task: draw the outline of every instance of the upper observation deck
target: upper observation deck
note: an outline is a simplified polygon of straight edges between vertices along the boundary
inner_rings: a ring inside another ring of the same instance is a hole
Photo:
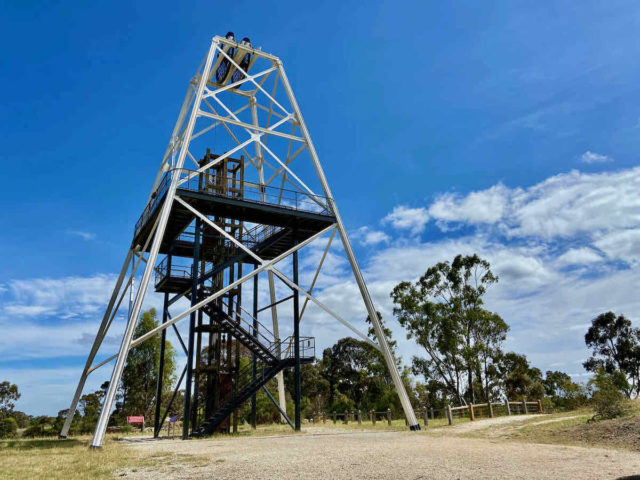
[[[217,219],[230,219],[272,228],[258,227],[247,228],[241,241],[255,251],[260,250],[266,259],[281,253],[295,244],[306,239],[334,223],[335,219],[327,198],[302,192],[264,185],[246,181],[241,182],[239,196],[238,189],[228,189],[223,186],[203,187],[208,183],[202,180],[208,174],[186,169],[174,169],[165,175],[154,193],[135,226],[133,245],[143,245],[152,229],[166,199],[168,189],[173,176],[178,174],[179,182],[176,194],[185,202],[202,214]],[[173,255],[191,257],[193,248],[193,233],[185,231],[196,217],[190,210],[174,200],[171,210],[160,252],[168,253],[169,245],[173,244]]]

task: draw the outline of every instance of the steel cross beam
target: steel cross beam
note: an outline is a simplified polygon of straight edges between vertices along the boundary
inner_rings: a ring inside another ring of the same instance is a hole
[[[265,128],[250,124],[237,120],[200,110],[199,115],[226,123],[241,127],[249,130],[249,128],[258,132],[267,133],[271,135],[277,136],[300,142],[304,142],[303,138],[278,131],[271,128]],[[290,115],[285,117],[278,122],[281,124],[287,122],[294,115]]]
[[[264,159],[261,154],[260,163],[245,150],[245,147],[254,140],[250,139],[242,143],[226,124],[226,121],[217,121],[214,125],[221,125],[225,128],[229,135],[236,143],[254,166],[260,171],[260,165],[266,165],[274,171],[273,175],[263,185],[268,186],[275,177],[281,176],[283,180],[281,187],[281,192],[284,187],[284,182],[288,183],[302,193],[305,193],[301,187],[287,178],[286,173],[282,174],[282,172],[296,157],[306,149],[306,143],[300,146],[296,152],[289,157],[292,140],[290,140],[285,164],[277,169]],[[250,104],[245,105],[242,109],[232,112],[218,99],[218,103],[222,105],[229,114],[228,118],[232,116],[237,119],[236,115],[242,110],[248,108]],[[327,205],[322,204],[316,197],[312,197],[312,200],[317,203],[323,208],[327,208]],[[216,116],[217,114],[215,110],[206,99],[203,100]],[[266,131],[270,132],[277,125],[271,126],[267,125]],[[207,166],[213,166],[219,159],[218,158]],[[273,113],[282,119],[286,120],[286,117]],[[292,124],[292,134],[295,130],[295,124]],[[256,149],[259,149],[260,144],[256,142]],[[206,130],[214,127],[210,126],[202,130]],[[265,134],[265,142],[268,135],[269,134]],[[248,134],[253,133],[247,130]]]
[[[267,92],[265,91],[263,87],[259,84],[241,68],[239,66],[223,49],[217,48],[219,52],[227,58],[233,66],[235,66],[237,70],[244,74],[246,79],[250,80],[255,86],[286,114],[289,115],[289,112]],[[281,63],[279,59],[277,59],[276,62],[278,70],[282,69],[281,68]]]
[[[218,98],[214,96],[214,98],[230,116],[244,128],[251,137],[248,141],[243,143],[243,147],[248,142],[255,141],[259,143],[292,177],[296,179],[307,192],[315,197],[315,193],[280,160],[267,146],[259,139],[267,134],[275,134],[275,129],[293,117],[293,115],[285,111],[287,115],[273,125],[265,129],[257,129],[259,133],[254,133],[252,130],[253,126],[240,121],[236,115]],[[282,136],[291,140],[297,140],[299,137],[278,132]],[[214,116],[219,120],[226,117]],[[219,158],[209,164],[211,165],[222,158]]]
[[[158,333],[181,320],[192,313],[200,309],[226,293],[230,290],[244,283],[255,275],[267,269],[272,265],[277,263],[290,255],[295,251],[307,245],[330,230],[335,227],[331,225],[271,260],[267,261],[249,273],[234,282],[223,288],[184,311],[143,335],[130,342],[129,348],[132,348],[151,338]],[[93,368],[95,369],[119,357],[117,353]]]
[[[324,310],[375,348],[381,350],[378,345],[344,319],[339,315],[309,293],[278,270],[271,266],[267,266],[268,270],[272,272],[291,288],[300,292]],[[253,258],[262,265],[268,263],[246,247],[236,239],[230,235],[217,225],[178,196],[174,198],[192,213],[205,222]]]
[[[245,74],[244,78],[238,81],[219,88],[214,90],[205,89],[206,92],[203,98],[214,97],[219,94],[226,91],[237,87],[249,81],[253,81],[257,78],[261,76],[268,76],[272,72],[278,68],[276,67],[272,67],[268,69],[252,75]],[[229,58],[223,51],[222,53]],[[222,51],[220,48],[218,51]]]

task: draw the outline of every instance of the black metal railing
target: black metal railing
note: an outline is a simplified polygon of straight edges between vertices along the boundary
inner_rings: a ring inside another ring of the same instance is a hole
[[[215,185],[207,187],[205,179],[210,174],[186,169],[175,169],[164,174],[160,183],[136,224],[133,236],[137,236],[140,231],[154,212],[160,201],[164,196],[174,175],[179,175],[178,189],[200,192],[215,196],[231,198],[256,203],[274,205],[298,211],[310,212],[328,215],[333,214],[326,197],[311,194],[277,187],[261,185],[247,181],[238,181],[237,186],[230,184]]]
[[[243,244],[248,248],[252,248],[266,240],[268,238],[274,235],[283,229],[283,227],[268,225],[256,225],[256,226],[246,231],[243,236]]]
[[[157,286],[165,277],[184,278],[191,277],[192,273],[192,260],[183,257],[173,256],[170,269],[168,263],[168,256],[166,256],[155,269],[155,285]],[[282,227],[267,225],[257,225],[244,233],[241,242],[245,247],[250,249],[263,242],[270,237],[283,230]],[[229,249],[240,248],[230,240],[220,234],[216,235],[207,234],[208,240],[215,239],[221,242],[219,246]],[[182,232],[175,240],[193,244],[195,237],[195,233],[192,228]],[[203,243],[203,248],[207,248],[206,239]],[[206,276],[208,272],[203,275]]]
[[[207,188],[202,185],[207,183],[202,180],[208,177],[208,173],[185,169],[175,169],[171,173],[180,175],[178,188],[193,191],[205,192],[212,195],[233,198],[240,198],[246,201],[276,205],[296,210],[307,211],[324,214],[330,214],[327,200],[325,197],[283,188],[262,185],[248,181],[239,181],[236,188],[230,184],[217,185]]]
[[[134,230],[134,237],[137,236],[140,231],[155,210],[160,201],[163,197],[167,190],[169,185],[170,178],[169,174],[165,174],[156,190],[153,192],[149,201],[140,217],[136,223]]]
[[[260,363],[256,369],[256,377],[254,381],[253,376],[253,364],[250,362],[238,371],[237,375],[238,381],[233,392],[230,392],[221,399],[222,402],[229,400],[233,397],[239,395],[243,389],[255,382],[262,382],[265,376],[273,366],[268,364]],[[310,359],[315,357],[315,337],[300,337],[299,341],[300,347],[300,359]],[[289,344],[293,348],[290,348],[291,353],[280,361],[294,358],[294,351],[293,347],[294,337],[288,337],[277,343],[281,344]]]
[[[174,278],[185,279],[192,278],[192,260],[179,257],[171,257],[171,262],[169,262],[169,257],[165,257],[155,268],[155,287],[164,279],[168,277]]]

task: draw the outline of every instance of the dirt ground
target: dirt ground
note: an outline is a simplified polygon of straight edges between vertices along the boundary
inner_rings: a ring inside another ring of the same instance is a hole
[[[134,479],[228,479],[233,478],[270,479],[523,479],[619,479],[640,474],[640,453],[619,450],[505,441],[492,435],[481,438],[469,438],[466,434],[507,428],[508,423],[519,429],[524,419],[516,417],[502,417],[496,419],[432,429],[426,432],[347,430],[317,427],[308,428],[305,433],[270,436],[222,437],[205,440],[144,440],[130,441],[130,447],[143,452],[158,461],[157,466],[117,471],[116,476]]]

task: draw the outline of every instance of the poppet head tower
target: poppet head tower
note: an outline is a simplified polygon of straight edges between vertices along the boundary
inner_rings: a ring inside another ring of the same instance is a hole
[[[280,59],[253,47],[247,37],[238,43],[231,32],[225,37],[214,36],[205,59],[191,82],[146,205],[134,229],[132,241],[78,385],[61,436],[66,437],[88,374],[116,360],[91,445],[101,447],[128,353],[134,347],[155,336],[161,336],[161,351],[156,399],[161,399],[166,335],[169,328],[177,335],[187,360],[171,402],[182,384],[184,389],[183,438],[229,429],[238,417],[232,413],[247,400],[253,399],[253,423],[255,419],[255,393],[277,376],[279,399],[271,398],[293,428],[300,429],[300,364],[314,360],[315,339],[300,335],[300,324],[307,306],[326,313],[382,351],[411,429],[420,429],[405,390],[313,144]],[[313,295],[325,258],[337,233],[358,289],[352,301],[362,300],[373,325],[378,342],[372,341],[343,318],[334,306],[325,304]],[[94,365],[94,359],[127,292],[136,291],[118,354]],[[152,287],[163,296],[162,324],[136,339],[133,334],[144,302]],[[286,415],[282,371],[294,368],[294,422]],[[299,258],[307,247],[316,249],[304,266],[314,265],[314,272],[303,286],[299,273]],[[156,400],[155,433],[159,433],[167,414]],[[184,319],[189,332],[181,335],[177,323]]]

